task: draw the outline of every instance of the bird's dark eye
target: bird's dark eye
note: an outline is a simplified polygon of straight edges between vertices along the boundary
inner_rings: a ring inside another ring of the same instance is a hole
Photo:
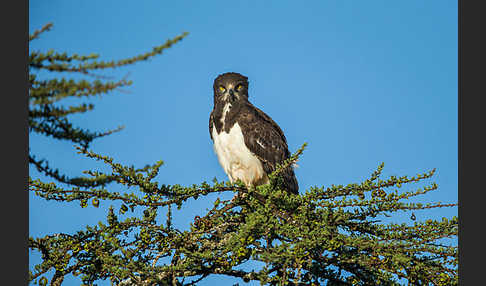
[[[226,90],[223,86],[219,86],[219,91],[221,92],[225,92]]]
[[[241,91],[243,89],[243,85],[242,84],[238,84],[236,87],[236,91]]]

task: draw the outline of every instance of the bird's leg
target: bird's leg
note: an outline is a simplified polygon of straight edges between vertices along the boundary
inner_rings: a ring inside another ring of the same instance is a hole
[[[237,191],[237,192],[233,198],[232,197],[231,203],[233,203],[237,200],[239,199],[243,199],[248,195],[246,191],[242,191],[244,192]],[[252,186],[245,183],[247,190],[249,191]]]
[[[230,204],[234,204],[236,202],[239,197],[239,192],[237,192],[232,199],[231,198]]]
[[[247,191],[241,192],[240,193],[241,198],[243,199],[247,197],[248,196],[248,192],[253,188],[255,187],[252,184],[245,182],[245,185],[247,189]]]

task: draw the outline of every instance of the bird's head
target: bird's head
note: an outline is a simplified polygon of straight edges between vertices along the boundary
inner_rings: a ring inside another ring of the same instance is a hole
[[[214,103],[221,102],[227,102],[232,104],[237,102],[244,101],[248,101],[248,78],[238,73],[229,72],[219,75],[214,81],[213,87],[214,91]]]

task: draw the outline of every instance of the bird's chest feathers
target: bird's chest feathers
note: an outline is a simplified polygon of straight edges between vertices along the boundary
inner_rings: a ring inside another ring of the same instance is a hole
[[[225,120],[226,122],[226,117],[230,111],[232,106],[230,103],[226,103],[223,108],[222,113],[222,117],[221,115],[220,121],[223,125],[223,129],[224,128]]]
[[[261,162],[245,145],[244,138],[241,128],[237,122],[229,128],[229,132],[226,132],[224,128],[218,133],[214,125],[211,133],[214,141],[214,148],[219,161],[223,168],[230,178],[231,181],[241,180],[246,184],[251,184],[262,179],[265,176]]]
[[[223,130],[218,134],[216,128],[213,128],[212,133],[214,141],[214,147],[219,159],[225,170],[232,165],[236,165],[240,164],[247,165],[253,161],[253,158],[257,159],[246,146],[244,140],[243,134],[239,125],[235,123],[228,133]]]
[[[221,131],[226,131],[224,132],[229,133],[229,129],[236,123],[236,118],[242,106],[237,102],[231,103],[225,102],[223,103],[219,103],[215,106],[214,115],[214,121],[213,123],[216,128],[218,133],[221,133]]]

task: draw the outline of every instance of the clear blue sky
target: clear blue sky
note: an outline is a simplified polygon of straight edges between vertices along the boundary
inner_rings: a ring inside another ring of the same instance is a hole
[[[31,0],[29,4],[29,33],[52,21],[54,28],[31,43],[30,50],[54,49],[79,54],[99,53],[104,60],[126,58],[146,51],[185,31],[190,33],[186,39],[152,60],[107,73],[118,79],[126,75],[135,83],[121,92],[94,98],[95,110],[85,115],[71,117],[80,126],[97,130],[106,130],[121,125],[127,127],[121,132],[95,141],[91,147],[93,151],[115,157],[120,162],[141,167],[161,159],[166,162],[157,178],[160,183],[186,185],[227,178],[217,161],[208,132],[208,117],[212,107],[212,82],[219,73],[234,71],[248,76],[250,101],[270,115],[284,130],[292,153],[305,141],[309,144],[300,161],[296,174],[302,191],[313,185],[347,184],[365,179],[381,162],[385,162],[384,175],[411,175],[437,168],[434,180],[439,186],[438,190],[421,199],[427,201],[457,202],[457,1],[444,0],[374,1],[53,1]],[[29,234],[35,236],[59,232],[71,232],[105,219],[106,207],[81,209],[79,205],[44,201],[30,195]],[[71,143],[58,142],[30,135],[30,149],[40,157],[49,157],[52,164],[74,176],[87,169],[107,169],[102,165],[77,155]],[[215,196],[189,203],[175,218],[177,224],[185,229],[192,217],[210,207]],[[416,213],[417,219],[457,215],[457,208]],[[214,276],[199,285],[226,285],[240,281]],[[80,280],[68,279],[65,285],[78,285]],[[33,254],[31,263],[38,261],[39,255]],[[31,168],[31,176],[38,177],[37,172]]]

